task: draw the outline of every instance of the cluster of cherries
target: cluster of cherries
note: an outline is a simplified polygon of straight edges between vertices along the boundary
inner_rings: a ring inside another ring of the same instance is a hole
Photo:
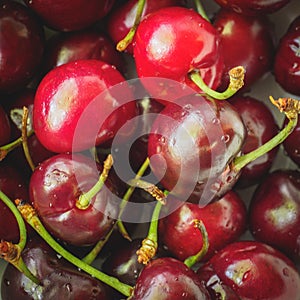
[[[278,39],[269,16],[279,12],[298,0],[245,1],[239,0],[214,0],[214,10],[209,17],[200,1],[166,0],[88,0],[59,1],[39,0],[0,0],[0,254],[7,262],[1,281],[1,299],[172,299],[233,300],[237,299],[278,300],[300,300],[300,275],[298,267],[300,255],[300,126],[298,119],[300,108],[300,65],[300,12],[290,23],[285,34]],[[250,94],[253,86],[268,75],[273,77],[284,97],[275,99],[270,95],[270,106]],[[292,167],[273,169],[274,162],[283,152]],[[282,125],[274,116],[274,111],[282,115]],[[249,200],[249,188],[254,191]]]

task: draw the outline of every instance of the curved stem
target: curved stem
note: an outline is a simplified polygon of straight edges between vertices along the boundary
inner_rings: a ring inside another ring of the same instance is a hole
[[[136,30],[141,19],[144,8],[146,1],[147,0],[138,0],[137,6],[137,10],[134,23],[130,30],[124,38],[120,41],[118,43],[116,47],[118,51],[124,51],[127,47],[132,41],[134,37]]]
[[[207,95],[215,99],[220,100],[225,100],[229,98],[235,94],[244,84],[244,77],[245,71],[244,67],[240,66],[237,66],[229,71],[229,74],[230,82],[226,90],[222,92],[218,92],[214,90],[207,86],[205,82],[203,80],[198,71],[193,71],[190,75],[191,80]]]
[[[80,259],[73,255],[65,249],[58,243],[55,240],[48,232],[43,225],[37,215],[33,207],[29,203],[17,205],[19,210],[30,226],[32,226],[35,230],[48,244],[55,251],[65,259],[80,269],[115,289],[128,298],[131,294],[133,289],[134,288],[130,286],[119,281],[117,278],[110,276],[91,266]]]
[[[103,170],[98,180],[94,186],[87,192],[79,196],[79,197],[76,203],[76,206],[81,209],[85,209],[89,206],[90,202],[91,199],[100,191],[104,184],[108,176],[109,171],[111,168],[113,163],[113,159],[111,154],[110,153],[105,161],[104,160]]]
[[[209,22],[210,22],[210,19],[209,19],[203,6],[201,0],[194,0],[194,3],[196,7],[197,12],[203,17],[201,18],[203,18]]]
[[[196,254],[187,258],[184,260],[184,264],[188,266],[189,268],[193,267],[193,265],[200,261],[206,254],[208,250],[209,246],[208,234],[206,230],[205,226],[201,220],[194,220],[194,226],[200,230],[203,242],[203,244],[201,250]]]

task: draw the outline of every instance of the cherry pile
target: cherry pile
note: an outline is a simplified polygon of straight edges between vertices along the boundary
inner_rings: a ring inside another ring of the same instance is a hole
[[[16,299],[111,299],[290,300],[300,300],[300,108],[300,8],[297,0],[248,1],[234,0],[227,1],[171,0],[92,0],[86,1],[0,0],[0,246],[1,300]]]

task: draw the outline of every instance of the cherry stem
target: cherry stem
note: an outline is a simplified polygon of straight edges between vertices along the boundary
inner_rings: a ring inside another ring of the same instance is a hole
[[[104,162],[102,172],[97,182],[96,183],[88,192],[81,194],[76,202],[76,206],[80,209],[86,209],[89,205],[92,198],[97,195],[97,194],[102,188],[108,176],[110,170],[113,164],[113,159],[111,154],[109,154]]]
[[[194,3],[196,7],[197,12],[203,17],[201,18],[203,18],[209,22],[210,22],[210,19],[209,19],[203,6],[201,1],[199,0],[194,0]]]
[[[23,108],[22,127],[21,134],[22,140],[22,144],[25,157],[32,171],[34,171],[35,167],[31,156],[30,153],[28,146],[27,137],[28,139],[27,127],[28,113],[28,108],[24,106]]]
[[[274,98],[270,96],[271,101],[280,111],[285,113],[285,114],[289,120],[287,124],[280,132],[267,142],[258,148],[246,154],[236,157],[233,161],[233,168],[238,171],[240,170],[249,163],[260,157],[268,152],[283,142],[289,135],[293,131],[297,124],[298,120],[298,115],[300,111],[300,101],[295,99],[287,98],[279,98],[278,100],[274,100]]]
[[[133,287],[121,282],[116,278],[108,275],[88,264],[72,254],[60,245],[51,235],[46,229],[43,225],[33,207],[28,203],[20,203],[17,207],[28,224],[47,242],[50,247],[65,259],[77,267],[90,275],[115,289],[127,297],[131,296],[133,289]]]
[[[194,220],[194,226],[200,230],[202,238],[203,244],[201,250],[196,254],[189,257],[184,260],[184,264],[191,268],[205,256],[208,250],[209,246],[208,234],[205,227],[204,223],[200,220]]]
[[[241,89],[244,84],[244,79],[245,71],[244,67],[240,66],[238,66],[233,68],[228,72],[230,80],[229,84],[226,90],[222,92],[218,92],[214,90],[207,86],[205,82],[203,80],[198,71],[193,71],[190,75],[191,80],[207,95],[217,100],[225,100],[233,96],[237,91]]]
[[[126,50],[127,46],[131,43],[133,39],[138,26],[142,17],[142,14],[145,6],[146,0],[138,0],[137,6],[137,10],[134,23],[130,30],[124,38],[120,41],[118,43],[116,47],[116,48],[118,51],[122,51]]]
[[[158,245],[158,222],[162,206],[161,202],[157,201],[152,214],[151,221],[149,228],[147,237],[142,241],[142,246],[138,249],[136,253],[138,257],[138,262],[146,265],[155,255],[157,251]]]

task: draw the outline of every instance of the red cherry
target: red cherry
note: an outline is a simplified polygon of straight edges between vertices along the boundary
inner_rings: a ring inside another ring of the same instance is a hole
[[[26,86],[36,73],[41,63],[44,49],[44,31],[42,26],[32,11],[25,6],[15,1],[1,0],[0,3],[0,85],[0,93],[12,93]]]
[[[300,172],[295,170],[276,170],[269,175],[257,188],[251,200],[249,211],[249,221],[250,229],[255,239],[271,245],[286,253],[293,258],[300,258],[300,247],[299,243],[300,231]]]
[[[0,146],[7,144],[10,140],[11,134],[11,128],[9,120],[7,115],[5,111],[0,104]]]
[[[122,125],[127,121],[137,115],[137,109],[130,89],[124,78],[114,66],[108,64],[98,60],[77,60],[79,61],[70,62],[53,69],[43,78],[38,87],[35,96],[33,114],[33,124],[36,135],[44,147],[53,152],[59,152],[78,151],[90,148],[96,145],[107,143],[111,141]],[[135,129],[133,125],[130,130],[120,133],[120,142],[130,136]],[[109,93],[109,89],[117,85],[117,91]]]
[[[211,298],[215,300],[220,299],[218,295],[222,295],[227,299],[263,299],[267,300],[284,299],[298,299],[300,294],[300,277],[294,264],[285,256],[280,252],[265,244],[253,241],[241,241],[230,244],[210,259],[207,263],[199,268],[197,272],[199,279],[203,281],[211,294]],[[227,291],[235,297],[231,298],[227,298]]]
[[[61,31],[74,31],[86,28],[92,25],[106,16],[111,9],[114,3],[114,0],[91,0],[87,2],[83,0],[74,0],[70,5],[70,2],[65,0],[61,1],[31,0],[23,0],[25,4],[37,14],[44,22],[48,26],[56,30]]]
[[[267,16],[258,16],[254,17],[242,15],[229,10],[221,9],[215,16],[213,24],[219,33],[222,50],[222,54],[225,66],[224,73],[220,89],[224,89],[228,86],[229,80],[228,71],[234,67],[240,65],[244,67],[246,72],[245,75],[244,86],[241,88],[244,90],[248,89],[253,83],[258,81],[261,77],[271,70],[273,59],[274,47],[273,38],[273,34],[271,30],[271,26]]]
[[[88,157],[78,154],[58,154],[41,163],[34,171],[31,177],[29,188],[30,199],[41,219],[44,224],[53,235],[62,240],[73,245],[90,245],[97,242],[104,237],[111,228],[114,223],[118,213],[118,205],[114,201],[114,196],[117,192],[116,188],[113,183],[109,180],[97,194],[93,197],[85,208],[76,207],[80,195],[88,191],[98,180],[99,175],[94,161]]]
[[[199,252],[203,246],[203,242],[200,231],[194,225],[194,220],[201,220],[205,226],[208,235],[209,245],[208,251],[203,259],[207,260],[217,252],[228,244],[235,241],[244,233],[246,226],[246,209],[245,205],[238,195],[234,191],[230,191],[219,200],[209,204],[201,208],[197,204],[187,203],[180,205],[178,209],[168,214],[168,207],[164,210],[167,215],[160,219],[159,228],[159,237],[162,244],[167,247],[168,251],[175,257],[183,261],[187,258]],[[174,207],[174,200],[177,204],[176,198],[169,196],[167,206]]]
[[[284,90],[288,92],[300,96],[300,58],[299,54],[300,48],[300,15],[293,20],[286,32],[281,38],[277,47],[273,69],[275,78],[277,82]]]

